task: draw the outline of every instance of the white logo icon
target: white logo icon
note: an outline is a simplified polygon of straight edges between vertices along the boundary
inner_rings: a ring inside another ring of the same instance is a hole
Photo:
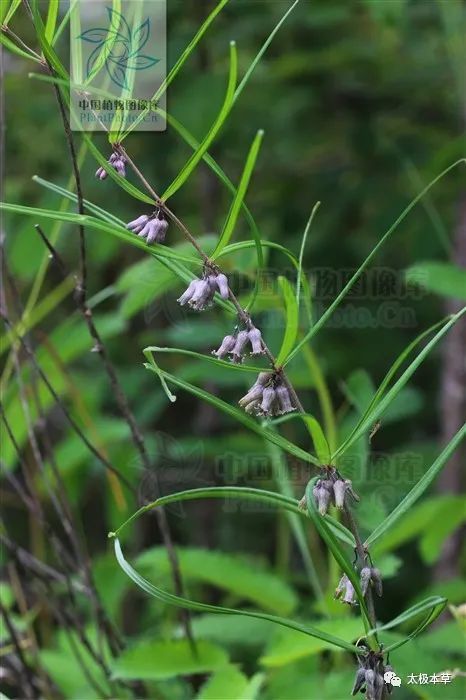
[[[400,687],[401,685],[401,678],[397,676],[396,675],[393,671],[388,671],[384,673],[384,679],[385,683],[390,684],[396,687]]]

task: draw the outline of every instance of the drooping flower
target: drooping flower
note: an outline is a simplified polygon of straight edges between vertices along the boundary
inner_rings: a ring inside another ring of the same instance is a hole
[[[213,276],[215,284],[219,292],[221,297],[225,300],[229,298],[229,288],[228,279],[226,275],[222,273],[217,274],[219,275]]]
[[[276,387],[276,395],[281,415],[282,414],[286,414],[295,410],[296,410],[292,403],[289,390],[285,385],[281,384]]]
[[[266,416],[271,416],[275,415],[276,389],[272,386],[268,386],[264,388],[262,395],[262,400],[259,409],[261,415]]]
[[[262,336],[261,332],[258,328],[254,327],[248,332],[248,339],[251,345],[251,355],[256,356],[264,353],[264,350],[262,342]]]
[[[244,348],[247,344],[249,339],[249,335],[248,331],[242,330],[237,335],[235,344],[230,353],[232,357],[232,362],[236,363],[240,363],[242,361]]]
[[[109,156],[108,162],[122,177],[126,177],[126,161],[124,157],[118,153],[114,152]],[[103,180],[107,178],[108,174],[105,168],[99,167],[96,172],[95,175],[98,179]]]
[[[327,512],[332,499],[333,489],[333,481],[326,479],[319,479],[316,483],[313,489],[313,492],[315,503],[320,515],[324,516]]]
[[[257,327],[253,327],[248,330],[244,330],[237,334],[237,342],[233,349],[229,352],[232,356],[232,361],[239,364],[244,359],[246,348],[248,344],[251,346],[251,350],[250,354],[254,356],[265,353],[262,342],[262,336],[260,331]]]
[[[350,580],[345,573],[340,580],[340,581],[335,592],[335,598],[342,600],[342,602],[346,603],[350,605],[355,605],[357,601],[356,600],[355,591],[353,586]]]
[[[236,343],[236,338],[232,335],[228,335],[224,337],[220,346],[217,350],[213,350],[212,353],[214,355],[219,359],[223,359],[234,347]]]

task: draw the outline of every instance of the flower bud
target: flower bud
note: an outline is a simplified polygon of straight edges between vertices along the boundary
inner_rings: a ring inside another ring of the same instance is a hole
[[[371,580],[376,593],[380,598],[383,594],[383,587],[381,574],[379,569],[373,567],[371,570]]]
[[[221,273],[216,276],[216,285],[221,297],[225,300],[229,298],[229,287],[228,280],[225,274]]]
[[[376,700],[377,698],[376,691],[377,693],[376,686],[376,675],[375,671],[371,669],[367,669],[365,673],[366,693],[366,700]]]
[[[143,215],[132,221],[127,224],[126,228],[136,233],[140,233],[143,229],[149,220],[149,216]]]
[[[260,407],[261,413],[266,416],[274,415],[274,405],[276,397],[276,392],[274,388],[270,386],[264,388],[262,396],[262,401]]]

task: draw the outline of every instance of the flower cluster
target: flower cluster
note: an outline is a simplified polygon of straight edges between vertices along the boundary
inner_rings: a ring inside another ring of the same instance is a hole
[[[362,592],[364,596],[367,594],[370,585],[374,587],[375,591],[380,598],[383,592],[381,575],[379,569],[365,565],[360,572],[360,583]],[[347,575],[345,573],[341,578],[335,592],[335,598],[340,600],[345,603],[351,605],[356,605],[357,601],[354,587]]]
[[[353,696],[360,692],[366,692],[366,700],[381,700],[386,697],[385,692],[392,693],[392,684],[386,684],[384,678],[385,674],[389,674],[395,678],[391,665],[385,665],[381,654],[370,652],[359,662],[360,664],[356,674],[354,685],[352,691]]]
[[[355,500],[359,500],[352,488],[352,484],[351,480],[338,478],[324,478],[318,479],[313,489],[313,494],[316,506],[323,517],[326,514],[331,503],[341,510],[345,506],[347,495],[349,495]]]
[[[202,311],[212,305],[215,293],[218,292],[223,299],[228,299],[229,293],[228,278],[222,273],[205,274],[201,280],[197,278],[191,281],[188,287],[178,300],[179,304],[183,306],[187,304],[193,309],[197,311]]]
[[[113,152],[108,160],[108,162],[116,171],[121,177],[126,177],[126,170],[125,166],[126,162],[125,158],[119,153]],[[108,173],[103,167],[99,167],[94,175],[100,180],[104,180],[108,177]]]
[[[236,363],[241,363],[244,358],[247,345],[250,344],[250,355],[253,356],[261,355],[265,352],[263,347],[261,331],[257,328],[253,327],[249,330],[244,330],[240,331],[236,334],[224,336],[220,347],[212,352],[218,359],[222,359],[229,355],[231,356],[231,360]]]
[[[239,400],[239,404],[246,412],[267,417],[278,416],[294,411],[295,409],[292,402],[288,388],[284,385],[280,377],[273,373],[269,372],[263,372],[258,375],[257,381],[250,388],[247,394]]]
[[[159,211],[157,215],[150,216],[142,215],[127,224],[127,229],[138,235],[138,237],[145,239],[148,244],[157,243],[163,243],[165,238],[168,227],[168,222],[160,211]]]

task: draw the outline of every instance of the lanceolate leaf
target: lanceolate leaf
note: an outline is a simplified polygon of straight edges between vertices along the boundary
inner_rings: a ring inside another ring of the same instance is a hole
[[[401,502],[377,528],[372,533],[366,541],[366,547],[372,544],[386,532],[403,516],[420,497],[430,485],[444,466],[450,457],[461,443],[466,437],[466,425],[463,426],[450,441],[442,452],[423,476]]]
[[[259,151],[264,132],[261,129],[257,134],[252,144],[245,163],[244,169],[229,212],[217,245],[211,257],[212,259],[216,259],[229,242],[234,230],[240,210],[248,188],[249,183]]]
[[[434,337],[425,347],[411,363],[401,376],[381,400],[376,403],[370,413],[361,422],[358,428],[354,433],[350,441],[346,443],[344,449],[341,448],[335,453],[334,458],[345,451],[372,426],[402,389],[419,366],[426,358],[435,346],[449,330],[466,312],[466,306],[457,313],[453,315],[447,323],[438,331]]]
[[[165,191],[162,197],[164,201],[168,200],[187,180],[198,164],[220,130],[226,119],[231,108],[234,91],[236,85],[237,69],[237,54],[235,42],[230,42],[230,65],[228,83],[224,101],[217,117],[207,134],[196,151],[191,156],[171,184]]]
[[[286,323],[284,336],[282,341],[282,345],[276,359],[277,365],[280,366],[285,363],[286,359],[292,350],[295,343],[298,331],[299,320],[298,313],[298,306],[293,288],[285,277],[279,276],[278,280],[285,304],[285,315]]]
[[[386,648],[387,653],[404,645],[410,640],[415,638],[439,616],[445,608],[447,604],[447,599],[439,596],[432,596],[416,604],[386,624],[379,627],[375,630],[371,630],[368,634],[380,633],[381,631],[391,629],[396,626],[401,625],[427,611],[427,614],[412,632],[404,639],[396,642]]]

